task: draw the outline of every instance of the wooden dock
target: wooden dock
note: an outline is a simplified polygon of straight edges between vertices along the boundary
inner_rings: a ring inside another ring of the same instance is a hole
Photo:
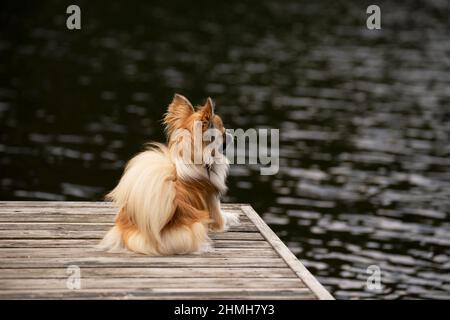
[[[31,202],[0,202],[0,299],[62,299],[266,299],[333,299],[329,292],[322,286],[290,251],[249,205],[239,204],[223,204],[223,210],[240,213],[241,224],[224,233],[211,233],[214,250],[204,254],[163,257],[152,257],[129,253],[106,253],[94,248],[113,223],[116,210],[109,202]]]

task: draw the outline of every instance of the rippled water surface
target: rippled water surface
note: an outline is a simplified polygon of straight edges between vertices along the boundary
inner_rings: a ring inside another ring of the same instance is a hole
[[[126,160],[139,151],[144,141],[164,139],[160,119],[174,92],[183,93],[199,104],[208,94],[216,100],[218,110],[228,128],[280,128],[280,172],[275,176],[260,176],[257,166],[232,166],[227,201],[251,203],[290,248],[337,298],[450,298],[450,138],[450,57],[449,10],[447,1],[377,1],[382,10],[382,31],[370,31],[365,28],[367,3],[342,1],[250,1],[245,3],[222,1],[192,3],[185,1],[154,4],[147,2],[82,2],[82,30],[69,32],[65,27],[65,3],[57,1],[6,1],[0,11],[0,199],[97,200],[116,183]],[[383,287],[379,292],[366,290],[367,268],[370,264],[381,267]]]

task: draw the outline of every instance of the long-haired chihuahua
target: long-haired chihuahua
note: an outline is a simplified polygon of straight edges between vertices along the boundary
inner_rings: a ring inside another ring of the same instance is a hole
[[[153,143],[129,161],[117,186],[107,195],[107,199],[112,200],[119,208],[114,225],[99,244],[103,249],[111,251],[126,249],[139,253],[151,255],[166,255],[202,252],[210,247],[208,229],[222,232],[230,226],[239,224],[239,217],[233,214],[221,211],[220,206],[220,198],[226,191],[226,180],[229,164],[224,152],[226,145],[233,139],[226,132],[221,119],[214,111],[213,101],[209,98],[203,106],[194,107],[184,96],[176,94],[169,106],[164,118],[164,123],[168,141],[167,145]]]

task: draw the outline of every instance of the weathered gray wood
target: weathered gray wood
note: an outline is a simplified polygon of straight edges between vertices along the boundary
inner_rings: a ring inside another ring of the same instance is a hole
[[[147,299],[167,300],[188,299],[200,300],[219,299],[229,300],[242,299],[269,299],[274,300],[287,299],[308,300],[315,299],[314,294],[307,288],[284,289],[274,288],[266,288],[262,289],[258,288],[246,289],[248,288],[230,289],[226,288],[214,289],[207,288],[195,289],[178,288],[175,290],[171,288],[167,289],[141,289],[127,290],[121,289],[106,289],[54,290],[14,290],[0,291],[0,298],[17,299]]]
[[[183,280],[170,278],[81,278],[81,288],[88,289],[117,289],[121,288],[134,289],[140,289],[175,288],[190,288],[194,289],[207,288],[226,288],[230,289],[249,288],[269,288],[274,287],[286,289],[292,289],[304,287],[304,284],[297,278],[220,278],[214,277],[208,278],[203,277],[199,278],[183,278]],[[1,290],[18,290],[23,289],[36,290],[45,288],[45,290],[52,289],[67,289],[67,279],[26,279],[0,279],[0,286]]]
[[[101,239],[104,235],[107,228],[105,228],[105,231],[88,231],[82,230],[78,231],[70,230],[22,230],[18,229],[4,230],[0,230],[0,239]],[[211,233],[210,238],[214,240],[224,240],[228,239],[233,240],[265,240],[258,232],[225,232],[223,233]]]
[[[53,230],[76,231],[98,231],[105,232],[114,225],[113,223],[77,222],[44,222],[41,221],[37,222],[0,222],[0,230],[5,230],[9,231],[18,230],[16,231],[25,230]],[[238,226],[233,227],[229,232],[258,232],[256,226],[249,221],[244,221]]]
[[[43,223],[47,222],[62,223],[108,223],[112,224],[114,222],[116,211],[110,208],[103,212],[98,212],[96,208],[91,208],[95,212],[91,212],[83,208],[84,212],[78,212],[71,209],[62,208],[62,210],[44,210],[40,209],[33,212],[26,210],[17,210],[5,211],[0,209],[0,223]],[[242,223],[251,223],[247,216],[241,215],[240,218]],[[230,212],[238,213],[239,211],[226,210]]]
[[[47,207],[54,208],[70,208],[74,207],[79,208],[83,207],[86,208],[115,208],[115,206],[112,202],[102,201],[89,202],[83,201],[0,201],[0,207],[13,207],[18,209],[23,208],[34,207],[43,208]],[[229,210],[230,209],[240,210],[242,205],[247,205],[249,204],[233,203],[222,203],[222,208]]]
[[[25,258],[29,259],[42,258],[46,258],[87,257],[106,257],[117,256],[117,253],[105,252],[101,250],[93,248],[87,248],[35,248],[31,249],[23,248],[16,248],[12,249],[0,248],[0,256],[2,259],[11,258]],[[196,254],[182,255],[182,257],[212,257],[235,258],[233,257],[244,258],[257,257],[278,258],[279,256],[274,250],[265,248],[214,248],[200,255]],[[131,259],[141,257],[145,257],[145,255],[135,253],[127,252],[122,255]]]
[[[170,257],[124,257],[117,254],[114,256],[105,256],[75,257],[67,258],[63,257],[53,258],[5,258],[0,260],[0,268],[34,268],[38,267],[42,268],[49,267],[62,267],[70,265],[86,266],[95,267],[93,266],[108,267],[141,267],[150,265],[154,267],[189,267],[194,265],[198,267],[244,267],[248,268],[259,267],[286,267],[285,261],[280,258],[257,258],[253,257],[243,258],[206,257],[202,256],[182,256],[182,255]]]
[[[65,202],[37,201],[23,202],[0,202],[0,298],[25,299],[36,298],[107,299],[302,299],[329,298],[318,283],[251,208],[244,204],[223,204],[222,210],[240,214],[241,225],[223,233],[210,232],[213,245],[212,250],[201,254],[179,255],[168,257],[153,257],[132,253],[110,253],[99,250],[96,246],[105,233],[113,224],[117,209],[111,202]],[[78,290],[67,290],[67,267],[73,265],[80,267],[82,288]]]
[[[144,267],[125,267],[119,268],[85,267],[81,270],[83,278],[182,278],[199,278],[203,277],[216,278],[222,277],[229,278],[297,278],[297,276],[291,269],[284,267],[255,267],[250,269],[242,268],[220,267],[212,268],[196,267],[163,268],[148,266]],[[7,268],[0,270],[1,279],[59,279],[67,279],[67,268]]]
[[[0,215],[8,215],[7,218],[12,219],[16,217],[9,215],[13,213],[18,213],[31,216],[36,214],[43,215],[79,215],[84,218],[88,216],[97,215],[105,215],[110,219],[114,219],[114,217],[118,211],[118,209],[114,207],[53,207],[0,207]],[[240,209],[221,207],[228,212],[237,213],[241,213]],[[242,216],[242,219],[247,219],[247,216]]]
[[[82,248],[95,246],[99,243],[99,239],[0,239],[0,248],[71,248],[78,247]],[[272,248],[270,244],[266,241],[252,240],[220,240],[216,239],[214,242],[214,248]]]

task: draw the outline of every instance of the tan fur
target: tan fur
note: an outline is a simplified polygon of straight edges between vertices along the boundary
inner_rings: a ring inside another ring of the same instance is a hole
[[[116,217],[115,225],[105,236],[100,244],[102,248],[112,251],[117,251],[126,248],[135,252],[151,255],[185,254],[199,251],[208,244],[209,240],[207,232],[210,223],[215,230],[223,230],[225,226],[225,221],[220,211],[220,194],[225,191],[222,184],[216,185],[205,174],[201,174],[205,169],[201,166],[185,166],[176,161],[179,155],[174,152],[181,141],[170,138],[176,129],[183,129],[192,130],[194,121],[199,120],[205,122],[211,120],[221,132],[225,131],[220,117],[214,114],[212,102],[209,97],[205,105],[195,110],[189,101],[183,96],[175,95],[164,120],[169,141],[168,145],[154,144],[130,160],[118,185],[107,195],[107,199],[112,200],[120,209]],[[223,174],[223,183],[226,175],[226,169]]]

